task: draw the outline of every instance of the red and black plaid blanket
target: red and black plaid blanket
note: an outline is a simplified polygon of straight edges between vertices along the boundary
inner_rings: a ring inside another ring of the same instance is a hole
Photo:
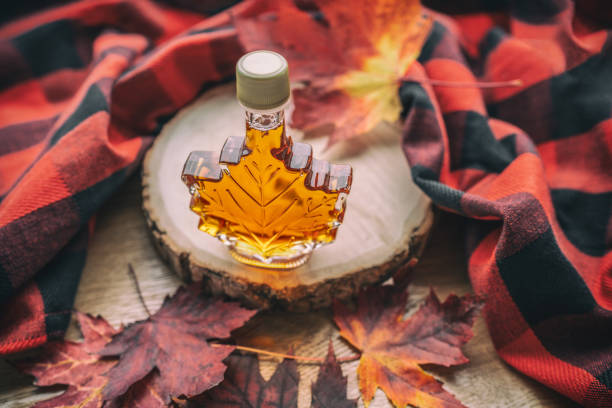
[[[515,368],[586,406],[612,407],[612,69],[611,7],[607,2],[558,0],[454,1],[430,0],[424,4],[447,15],[439,15],[413,71],[433,79],[464,82],[522,80],[522,86],[485,89],[434,86],[407,81],[399,88],[404,110],[404,147],[415,181],[438,205],[469,218],[466,241],[470,275],[475,291],[488,297],[484,315],[500,357]],[[234,63],[243,52],[226,9],[238,14],[248,12],[248,3],[223,2],[91,0],[72,3],[4,23],[0,31],[0,354],[22,350],[62,336],[67,326],[96,211],[134,169],[162,124],[203,89],[233,75]],[[12,16],[24,12],[26,2],[12,10]]]

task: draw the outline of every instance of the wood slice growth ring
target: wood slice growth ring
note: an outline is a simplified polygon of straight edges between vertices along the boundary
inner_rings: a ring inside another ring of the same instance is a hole
[[[212,89],[185,108],[166,124],[146,156],[143,166],[143,209],[156,247],[170,267],[186,280],[204,280],[213,293],[224,293],[258,307],[280,306],[288,309],[302,311],[328,306],[333,298],[345,299],[356,293],[361,286],[383,281],[403,264],[419,256],[433,221],[430,200],[413,184],[408,166],[400,144],[401,136],[397,127],[385,123],[358,139],[339,143],[325,151],[326,138],[306,140],[313,145],[314,157],[336,163],[347,163],[353,166],[354,176],[344,221],[334,243],[315,250],[309,262],[293,270],[269,270],[243,265],[235,261],[222,243],[197,229],[199,216],[189,210],[190,195],[179,177],[189,152],[196,150],[219,151],[228,135],[242,136],[245,128],[243,108],[236,101],[234,83]],[[288,134],[299,140],[299,132],[289,129]]]

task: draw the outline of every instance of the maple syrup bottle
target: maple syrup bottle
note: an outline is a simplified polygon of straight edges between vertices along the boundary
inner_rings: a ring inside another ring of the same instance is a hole
[[[229,249],[236,260],[249,265],[268,268],[294,268],[306,262],[314,248],[333,242],[345,212],[347,195],[351,188],[352,170],[349,165],[332,164],[313,158],[312,147],[307,144],[294,142],[286,135],[284,109],[289,99],[290,92],[287,60],[277,53],[261,50],[246,54],[238,61],[236,69],[237,98],[246,111],[246,136],[232,136],[227,139],[219,154],[207,151],[194,151],[189,154],[182,173],[182,180],[188,186],[191,196],[190,209],[200,216],[199,229],[221,240]]]

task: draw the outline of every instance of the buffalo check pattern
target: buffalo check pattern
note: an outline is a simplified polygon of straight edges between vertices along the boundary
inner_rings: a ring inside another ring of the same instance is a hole
[[[85,261],[87,239],[93,228],[93,217],[100,206],[137,167],[144,153],[162,124],[175,112],[209,85],[232,77],[235,62],[242,53],[228,10],[215,10],[211,4],[212,16],[151,1],[90,0],[69,3],[7,23],[0,28],[0,354],[19,351],[62,336],[68,324],[76,290]],[[231,13],[248,13],[247,3],[231,7]]]
[[[403,142],[415,183],[440,207],[468,217],[466,241],[469,273],[474,290],[487,298],[484,316],[498,354],[510,365],[585,406],[612,408],[612,34],[575,14],[574,3],[566,0],[522,1],[490,3],[485,13],[478,10],[485,2],[468,1],[460,6],[454,2],[437,2],[441,9],[452,7],[451,15],[438,18],[409,77],[473,83],[477,80],[499,82],[521,79],[522,85],[490,88],[432,86],[422,81],[405,81],[399,90],[404,109]]]
[[[612,58],[611,13],[594,6],[606,2],[561,0],[465,1],[423,0],[437,19],[418,59],[398,89],[402,104],[403,146],[415,182],[439,207],[465,216],[468,266],[474,290],[488,299],[484,315],[498,354],[511,366],[587,407],[612,407]],[[174,113],[208,87],[233,76],[234,64],[243,52],[232,24],[232,15],[258,12],[251,2],[219,1],[90,0],[71,2],[5,23],[0,29],[0,354],[24,350],[64,335],[98,208],[136,168],[158,130]],[[521,86],[484,87],[431,85],[427,79],[466,83],[521,80]],[[295,2],[312,10],[309,0]]]

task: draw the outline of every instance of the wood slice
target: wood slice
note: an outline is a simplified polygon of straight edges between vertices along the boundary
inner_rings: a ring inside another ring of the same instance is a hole
[[[235,84],[226,84],[213,89],[185,108],[166,124],[146,156],[143,167],[143,208],[155,245],[166,262],[185,280],[203,279],[213,293],[223,293],[242,300],[251,305],[264,308],[277,305],[292,310],[305,311],[330,305],[332,298],[344,299],[353,295],[361,286],[386,280],[399,267],[419,256],[433,221],[430,200],[414,185],[400,143],[400,128],[385,123],[358,139],[339,143],[325,151],[326,138],[308,139],[313,147],[314,157],[336,163],[347,163],[353,166],[354,176],[344,221],[334,243],[315,250],[311,258],[305,265],[289,270],[269,270],[243,265],[235,261],[221,242],[197,229],[199,216],[189,210],[190,195],[179,177],[188,153],[195,150],[220,150],[227,136],[244,135],[244,114],[235,97]],[[288,134],[299,140],[301,134],[289,128]]]

